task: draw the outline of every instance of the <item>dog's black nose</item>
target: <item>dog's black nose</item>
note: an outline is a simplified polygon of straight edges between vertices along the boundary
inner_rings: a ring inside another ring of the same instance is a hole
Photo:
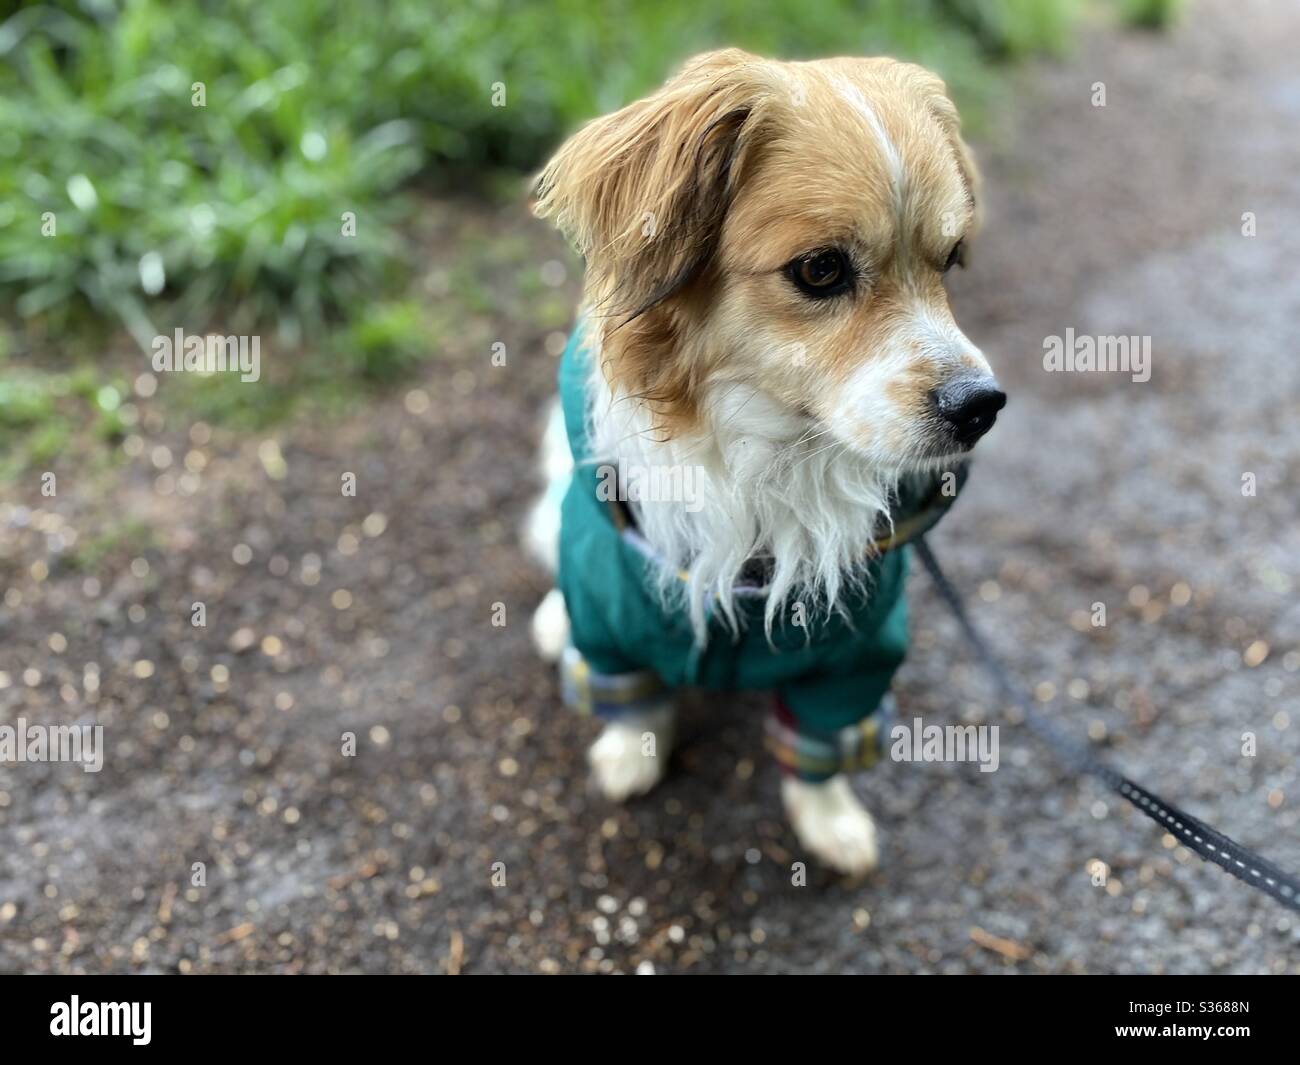
[[[1006,405],[1006,395],[999,389],[995,379],[984,373],[971,372],[957,374],[931,393],[939,414],[950,426],[954,438],[963,446],[971,446],[992,427],[1000,410]]]

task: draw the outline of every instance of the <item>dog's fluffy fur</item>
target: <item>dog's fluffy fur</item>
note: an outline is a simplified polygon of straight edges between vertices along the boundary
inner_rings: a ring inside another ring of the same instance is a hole
[[[769,632],[795,597],[811,608],[810,623],[820,610],[834,609],[846,585],[856,584],[865,570],[866,551],[895,479],[890,472],[875,469],[793,416],[750,384],[725,382],[704,393],[702,409],[707,425],[677,437],[657,439],[646,407],[614,396],[599,369],[591,385],[595,454],[613,456],[633,467],[693,468],[698,510],[671,499],[640,499],[636,504],[639,528],[663,558],[661,595],[670,600],[683,591],[677,572],[687,572],[686,603],[698,639],[707,639],[706,605],[715,603],[732,629],[740,625],[732,592],[747,559],[770,552],[774,565],[765,598],[764,617]]]
[[[696,58],[655,94],[586,125],[561,148],[538,179],[535,210],[570,236],[586,259],[584,315],[595,368],[588,392],[594,452],[600,460],[652,467],[692,467],[698,476],[696,508],[677,500],[643,499],[634,506],[640,529],[671,570],[687,571],[686,603],[699,641],[706,639],[709,609],[738,625],[732,589],[746,561],[759,554],[773,558],[764,615],[769,631],[792,600],[831,611],[862,576],[864,555],[901,474],[938,467],[963,451],[935,411],[934,390],[958,373],[991,375],[986,360],[953,322],[941,276],[977,228],[977,174],[941,79],[916,66],[881,58],[782,63],[728,49]],[[832,864],[857,870],[875,861],[874,830],[842,781],[833,788],[786,782],[786,800],[802,839]],[[806,263],[831,251],[851,282],[835,296],[811,295],[796,283]],[[537,626],[541,643],[563,643],[554,601]],[[542,543],[558,523],[538,509],[531,538]],[[593,748],[598,778],[628,780],[618,767],[603,773]],[[640,791],[657,780],[657,772],[632,774]]]

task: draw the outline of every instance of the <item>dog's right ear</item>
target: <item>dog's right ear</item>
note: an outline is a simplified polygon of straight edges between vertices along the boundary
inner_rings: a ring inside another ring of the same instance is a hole
[[[551,220],[573,241],[587,262],[588,291],[598,313],[626,322],[660,303],[693,279],[711,258],[747,145],[754,139],[755,113],[767,97],[772,75],[763,60],[732,48],[696,57],[659,91],[612,114],[590,122],[563,145],[536,180],[534,213]]]

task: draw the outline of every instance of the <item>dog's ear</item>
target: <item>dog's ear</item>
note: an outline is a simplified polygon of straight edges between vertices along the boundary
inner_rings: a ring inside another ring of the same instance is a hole
[[[655,94],[587,124],[561,147],[536,180],[534,213],[552,220],[575,244],[586,260],[589,297],[596,313],[626,324],[685,286],[706,265],[715,247],[747,142],[753,139],[754,119],[770,79],[765,61],[733,48],[698,56]]]
[[[908,71],[919,84],[930,112],[943,131],[955,156],[958,168],[965,183],[973,204],[973,219],[967,237],[974,237],[983,222],[983,198],[981,192],[981,177],[972,152],[961,134],[961,120],[956,107],[950,98],[944,81],[933,73],[919,66],[907,64]]]

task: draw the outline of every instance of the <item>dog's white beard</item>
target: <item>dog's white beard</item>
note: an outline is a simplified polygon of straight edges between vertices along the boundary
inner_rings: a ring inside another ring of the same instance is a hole
[[[748,385],[722,383],[709,390],[702,405],[705,428],[693,436],[661,442],[643,403],[612,394],[598,369],[589,384],[593,454],[597,463],[621,464],[634,482],[639,471],[691,490],[682,498],[638,498],[636,485],[625,486],[641,533],[663,560],[660,591],[668,601],[684,598],[698,644],[706,643],[709,616],[715,607],[733,634],[741,629],[735,586],[747,561],[756,556],[772,556],[771,577],[766,589],[764,621],[769,638],[777,624],[795,620],[807,625],[836,611],[843,612],[846,595],[863,592],[871,545],[898,483],[898,474],[875,469],[862,457]]]

